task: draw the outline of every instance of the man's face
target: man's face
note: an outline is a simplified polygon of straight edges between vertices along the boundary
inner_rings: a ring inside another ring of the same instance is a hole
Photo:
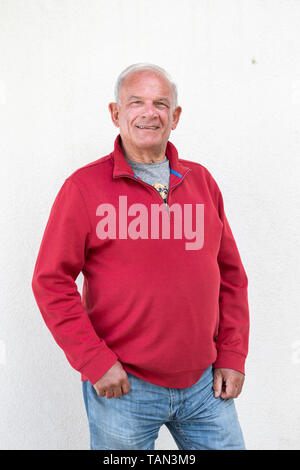
[[[133,73],[126,77],[121,87],[120,94],[120,105],[114,103],[110,103],[109,107],[114,124],[120,128],[120,133],[122,140],[129,148],[134,147],[135,149],[160,151],[164,149],[167,143],[171,130],[176,128],[181,112],[181,107],[174,108],[174,104],[173,91],[171,85],[165,77],[152,71],[139,71]]]

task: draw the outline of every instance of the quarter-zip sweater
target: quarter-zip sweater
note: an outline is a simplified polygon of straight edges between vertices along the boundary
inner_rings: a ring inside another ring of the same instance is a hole
[[[197,204],[203,207],[202,231],[204,236],[201,249],[186,249],[186,243],[191,241],[183,231],[181,239],[173,236],[171,229],[169,238],[163,238],[160,226],[158,238],[151,237],[150,229],[148,238],[129,237],[121,226],[120,218],[125,217],[123,204],[119,214],[120,196],[126,197],[127,207],[137,203],[147,208],[150,228],[151,205],[158,204],[167,212],[166,206],[157,190],[139,178],[127,162],[122,151],[120,134],[116,138],[113,152],[74,171],[63,183],[53,203],[40,246],[32,280],[32,289],[44,321],[72,367],[81,373],[81,380],[89,380],[93,385],[119,360],[125,370],[148,382],[165,387],[186,388],[194,384],[208,366],[230,368],[245,373],[245,360],[248,352],[249,316],[247,292],[248,280],[231,230],[225,214],[222,194],[210,172],[201,164],[180,158],[174,145],[169,140],[165,151],[170,164],[170,180],[167,204],[169,208],[174,204],[195,208]],[[99,237],[99,224],[105,214],[99,210],[103,203],[116,209],[116,236]],[[81,296],[75,281],[81,271],[84,279]],[[128,210],[127,223],[135,219]],[[175,222],[171,211],[170,226]]]

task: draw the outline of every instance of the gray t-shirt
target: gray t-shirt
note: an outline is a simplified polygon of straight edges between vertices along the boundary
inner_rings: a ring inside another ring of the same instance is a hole
[[[143,163],[135,161],[130,160],[125,157],[126,160],[131,167],[134,171],[136,175],[140,177],[142,180],[151,185],[158,191],[167,206],[167,198],[169,187],[170,171],[170,167],[168,158],[165,155],[165,159],[163,161],[154,163]]]

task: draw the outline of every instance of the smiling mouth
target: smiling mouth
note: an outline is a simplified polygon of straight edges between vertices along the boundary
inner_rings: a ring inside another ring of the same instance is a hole
[[[140,129],[153,130],[155,130],[159,128],[158,126],[146,126],[142,125],[138,126],[139,125],[135,126]]]

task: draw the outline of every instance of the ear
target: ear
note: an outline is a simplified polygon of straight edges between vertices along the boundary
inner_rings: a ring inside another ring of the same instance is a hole
[[[109,103],[109,109],[111,116],[111,118],[113,122],[116,127],[119,127],[119,107],[117,103],[113,102],[111,103]]]
[[[176,129],[182,110],[182,109],[179,105],[178,108],[177,106],[173,112],[173,119],[172,130]]]

